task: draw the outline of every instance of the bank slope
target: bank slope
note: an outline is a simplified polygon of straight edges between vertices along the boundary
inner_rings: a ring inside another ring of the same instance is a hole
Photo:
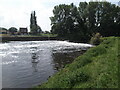
[[[45,83],[41,85],[36,87],[37,88],[118,88],[118,38],[116,37],[107,37],[109,38],[104,38],[103,42],[99,45],[95,47],[91,48],[84,54],[75,59],[75,61],[71,64],[66,65],[66,67],[60,71],[50,78],[49,78],[48,82]]]

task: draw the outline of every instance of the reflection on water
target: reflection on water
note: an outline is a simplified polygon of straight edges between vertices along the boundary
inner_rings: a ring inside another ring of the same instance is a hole
[[[37,72],[38,71],[37,66],[38,63],[32,63],[32,65],[34,72]]]
[[[64,68],[66,64],[68,64],[72,62],[75,58],[79,56],[85,52],[85,50],[81,50],[83,51],[70,52],[66,53],[53,53],[53,59],[54,65],[54,69],[57,70]]]
[[[31,48],[32,52],[31,54],[32,62],[31,60],[32,64],[32,65],[34,72],[37,72],[38,71],[37,66],[37,65],[39,62],[38,58],[39,60],[39,58],[37,50],[37,47],[33,47]]]
[[[37,50],[37,47],[31,47],[35,49],[33,49],[31,55],[32,53],[31,57],[32,55],[32,63],[38,63],[40,61],[38,60],[39,58]]]
[[[51,76],[66,65],[66,64],[71,63],[74,59],[76,57],[83,53],[84,53],[87,48],[92,47],[91,45],[87,44],[76,43],[72,43],[64,41],[26,41],[22,42],[16,41],[15,42],[3,43],[0,44],[0,57],[2,57],[2,79],[3,83],[2,81],[3,88],[29,88],[40,84],[46,81]]]

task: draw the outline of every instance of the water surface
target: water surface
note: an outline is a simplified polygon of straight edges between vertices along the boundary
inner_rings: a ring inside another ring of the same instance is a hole
[[[5,43],[0,43],[0,57],[2,57],[2,63],[1,62],[0,64],[2,64],[2,86],[4,88],[30,88],[34,86],[38,85],[46,81],[47,81],[48,77],[51,76],[62,68],[67,64],[72,62],[74,59],[75,58],[81,54],[87,49],[92,46],[88,44],[77,43],[73,43],[65,41],[22,41],[24,42],[18,41],[11,41],[13,42]]]

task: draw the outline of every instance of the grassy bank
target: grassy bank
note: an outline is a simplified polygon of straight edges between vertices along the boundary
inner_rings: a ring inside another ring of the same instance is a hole
[[[107,37],[109,38],[104,38],[102,43],[99,45],[95,47],[91,48],[84,54],[75,59],[75,61],[71,64],[66,65],[66,67],[59,72],[54,75],[53,77],[49,78],[48,82],[45,83],[40,86],[34,87],[37,88],[118,88],[118,57],[120,54],[120,52],[118,56],[118,38],[120,41],[120,38],[114,37]]]

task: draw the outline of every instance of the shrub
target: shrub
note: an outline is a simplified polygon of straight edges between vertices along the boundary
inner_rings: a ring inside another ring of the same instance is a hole
[[[95,36],[94,34],[90,41],[90,44],[97,45],[99,45],[101,41],[100,39],[101,37],[100,33],[96,33]]]

